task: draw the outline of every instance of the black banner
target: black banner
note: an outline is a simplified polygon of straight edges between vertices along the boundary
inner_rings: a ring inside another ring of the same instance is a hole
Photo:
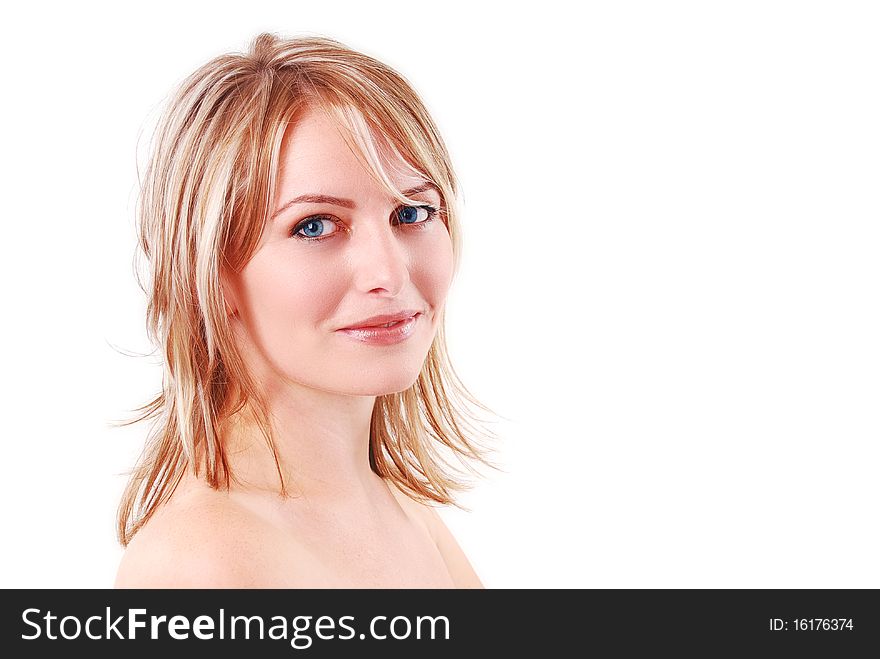
[[[257,656],[316,657],[361,655],[423,657],[482,651],[509,652],[517,656],[582,656],[598,650],[623,655],[666,654],[704,656],[736,650],[759,656],[771,652],[786,656],[856,656],[880,648],[880,601],[877,590],[511,590],[460,591],[363,590],[2,590],[0,647],[5,656],[65,656],[81,652],[90,657],[132,656],[193,657],[195,652],[228,648]]]

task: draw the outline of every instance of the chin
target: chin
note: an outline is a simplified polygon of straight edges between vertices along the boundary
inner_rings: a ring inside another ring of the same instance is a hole
[[[394,353],[345,355],[324,354],[310,362],[306,368],[296,370],[280,368],[276,370],[283,380],[303,386],[331,393],[352,396],[377,396],[398,393],[410,388],[417,382],[431,346],[425,346],[424,350],[416,349]]]
[[[352,378],[340,389],[353,395],[378,396],[392,394],[407,390],[415,384],[418,379],[420,370],[414,370],[410,369],[393,372],[387,368],[385,372],[377,373],[364,372]]]

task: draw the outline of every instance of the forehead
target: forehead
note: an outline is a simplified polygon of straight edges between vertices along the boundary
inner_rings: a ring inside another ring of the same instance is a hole
[[[286,130],[279,155],[278,186],[280,191],[328,192],[353,191],[382,187],[380,180],[383,172],[398,191],[414,187],[426,181],[426,177],[388,147],[378,143],[371,135],[355,134],[353,130],[322,109],[308,108]],[[357,143],[362,144],[366,153],[358,153]],[[374,166],[367,165],[368,161],[376,161]],[[381,168],[382,172],[374,171]]]

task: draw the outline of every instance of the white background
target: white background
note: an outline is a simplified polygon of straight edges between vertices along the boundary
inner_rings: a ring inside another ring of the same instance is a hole
[[[488,587],[880,587],[878,404],[880,393],[880,185],[880,22],[875,3],[838,2],[368,3],[241,2],[43,3],[5,10],[2,22],[2,380],[2,587],[109,587],[121,553],[114,536],[115,507],[146,428],[112,429],[109,424],[152,396],[161,376],[153,359],[120,355],[119,351],[148,352],[143,322],[144,299],[134,280],[136,155],[167,92],[195,67],[221,52],[244,49],[258,31],[329,35],[392,64],[419,89],[448,142],[464,188],[465,257],[449,301],[451,354],[466,384],[507,420],[497,424],[505,473],[491,476],[461,501],[473,511],[442,513]]]

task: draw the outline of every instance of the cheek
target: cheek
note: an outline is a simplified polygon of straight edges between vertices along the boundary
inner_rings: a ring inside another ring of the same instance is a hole
[[[411,271],[411,277],[414,283],[430,305],[439,308],[444,302],[452,281],[454,261],[451,238],[444,228],[436,234],[430,241],[425,241],[416,252],[413,259],[414,266]]]
[[[324,267],[320,259],[300,260],[273,258],[253,259],[242,273],[241,282],[242,297],[244,301],[245,322],[253,335],[271,342],[280,333],[285,340],[298,330],[311,330],[331,316],[345,290],[345,273],[338,267]]]

